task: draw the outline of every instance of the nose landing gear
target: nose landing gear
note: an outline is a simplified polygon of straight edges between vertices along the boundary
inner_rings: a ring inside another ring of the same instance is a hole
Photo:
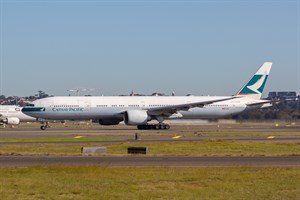
[[[47,130],[45,129],[50,128],[49,122],[43,122],[43,125],[39,128],[42,130]]]

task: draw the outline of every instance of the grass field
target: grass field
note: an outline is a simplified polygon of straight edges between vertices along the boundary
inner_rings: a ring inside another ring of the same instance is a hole
[[[285,144],[277,143],[235,142],[227,141],[195,141],[191,142],[174,142],[152,143],[125,143],[93,145],[87,143],[85,144],[34,144],[2,144],[0,150],[0,155],[81,155],[81,147],[96,146],[107,146],[107,155],[127,155],[127,148],[131,146],[141,146],[148,147],[150,156],[165,155],[178,155],[183,156],[187,155],[194,156],[288,156],[286,155],[295,156],[300,156],[300,144],[294,143],[283,143]]]
[[[252,167],[235,167],[217,168],[195,167],[191,168],[187,167],[98,167],[91,166],[87,167],[66,167],[57,166],[53,167],[6,168],[0,169],[0,189],[1,199],[8,200],[25,199],[29,200],[34,199],[141,199],[192,199],[215,200],[239,200],[244,199],[255,200],[260,199],[269,200],[296,200],[300,199],[300,168]]]

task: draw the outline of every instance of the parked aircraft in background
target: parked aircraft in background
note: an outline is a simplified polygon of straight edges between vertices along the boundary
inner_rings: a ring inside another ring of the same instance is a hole
[[[166,119],[212,119],[221,118],[229,115],[241,113],[246,110],[256,109],[272,105],[271,101],[260,99],[273,63],[265,62],[241,90],[235,96],[114,96],[84,97],[80,96],[56,97],[50,97],[37,100],[33,102],[34,107],[25,107],[22,111],[26,114],[46,122],[40,128],[45,130],[48,125],[47,120],[92,120],[97,121],[102,125],[114,125],[119,124],[122,120],[127,125],[135,125],[139,129],[169,129],[170,125],[162,123]],[[147,124],[152,120],[157,120],[158,124]]]
[[[29,116],[21,112],[22,107],[20,107],[13,105],[0,105],[0,123],[4,124],[13,125],[17,125],[21,122],[31,122],[36,121],[36,118]]]

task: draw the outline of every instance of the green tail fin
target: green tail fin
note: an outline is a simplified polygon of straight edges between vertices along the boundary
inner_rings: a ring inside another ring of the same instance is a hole
[[[272,63],[270,62],[265,62],[254,75],[247,83],[237,94],[237,96],[248,96],[255,99],[260,99],[261,97],[271,69]]]

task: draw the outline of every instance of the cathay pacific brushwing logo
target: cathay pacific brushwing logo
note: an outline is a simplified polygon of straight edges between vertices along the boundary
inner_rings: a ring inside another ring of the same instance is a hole
[[[268,75],[254,75],[253,77],[248,83],[241,91],[239,94],[245,95],[254,94],[262,94],[264,87],[268,77]]]
[[[247,86],[247,88],[251,90],[257,94],[261,94],[263,92],[259,91],[259,90],[263,84],[265,79],[265,76],[267,75],[264,75],[262,76],[252,85]]]

